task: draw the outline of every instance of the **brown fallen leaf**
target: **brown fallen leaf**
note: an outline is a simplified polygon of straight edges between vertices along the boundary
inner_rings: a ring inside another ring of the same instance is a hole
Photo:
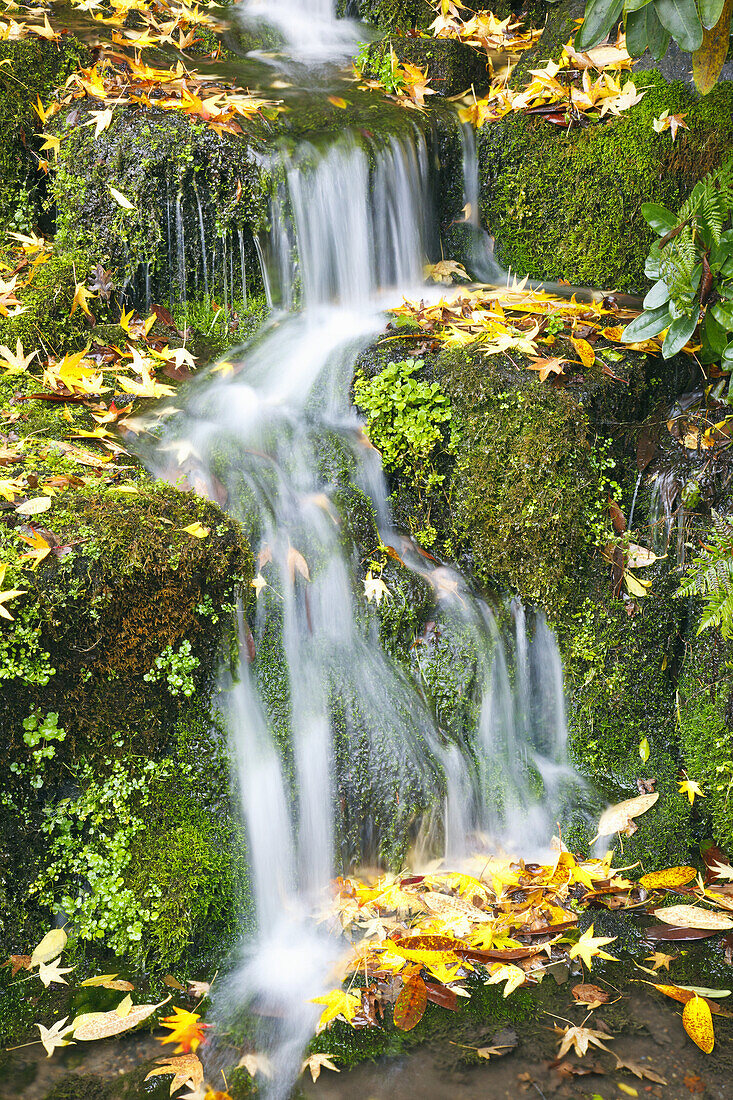
[[[592,843],[600,837],[619,833],[630,837],[637,829],[635,818],[648,811],[658,800],[660,794],[656,793],[642,795],[621,802],[608,808],[602,815],[599,822],[597,835]]]
[[[82,1014],[73,1021],[74,1031],[74,1039],[78,1041],[92,1041],[113,1036],[132,1029],[151,1015],[170,1000],[170,996],[157,1004],[144,1004],[135,1006],[124,1016],[120,1016],[116,1009],[107,1012]]]
[[[287,565],[291,581],[294,582],[296,572],[300,574],[305,580],[310,581],[309,569],[306,561],[301,553],[291,546],[288,551],[287,558]]]
[[[311,1074],[313,1084],[318,1080],[322,1068],[326,1068],[336,1072],[340,1072],[339,1068],[334,1065],[332,1060],[328,1055],[321,1053],[314,1053],[304,1060],[301,1067],[301,1074],[308,1070]]]
[[[153,1077],[173,1074],[173,1079],[170,1085],[170,1095],[189,1083],[194,1090],[203,1085],[204,1075],[203,1065],[195,1053],[173,1055],[154,1059],[159,1068],[152,1069],[145,1077],[145,1081]]]
[[[577,1056],[582,1057],[588,1052],[589,1045],[593,1045],[610,1053],[608,1049],[601,1040],[612,1038],[604,1032],[582,1026],[569,1026],[562,1028],[555,1025],[554,1029],[556,1033],[562,1036],[559,1047],[557,1058],[561,1058],[573,1048]]]
[[[592,1009],[610,1001],[610,995],[606,992],[596,985],[589,983],[576,985],[571,990],[573,997],[578,1004],[585,1005]]]
[[[31,956],[27,955],[10,955],[6,962],[2,964],[0,968],[11,967],[11,978],[14,978],[20,969],[31,970]]]
[[[569,361],[561,357],[545,358],[540,358],[530,357],[526,368],[538,372],[540,382],[544,382],[552,372],[557,375],[564,374],[563,365]]]
[[[666,923],[676,927],[689,927],[703,930],[726,931],[733,929],[733,919],[721,913],[705,910],[697,906],[689,905],[673,905],[654,910],[654,916]]]
[[[640,1063],[630,1060],[625,1060],[614,1054],[616,1058],[616,1071],[626,1069],[640,1079],[648,1079],[662,1085],[667,1085],[667,1080],[655,1071],[639,1064]]]

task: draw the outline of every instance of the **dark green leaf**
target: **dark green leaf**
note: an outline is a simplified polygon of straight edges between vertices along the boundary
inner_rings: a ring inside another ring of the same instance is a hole
[[[710,311],[718,323],[725,329],[729,331],[733,331],[733,304],[729,303],[717,302]]]
[[[700,310],[696,309],[690,317],[683,316],[673,321],[670,325],[662,346],[662,354],[665,359],[670,358],[679,352],[689,341],[695,331]]]
[[[630,10],[627,15],[626,22],[626,47],[629,54],[633,57],[641,57],[648,45],[647,24],[647,8],[639,10]]]
[[[668,287],[663,279],[659,279],[649,291],[645,297],[643,303],[645,310],[651,310],[663,305],[669,301],[670,297],[670,292]]]
[[[661,23],[671,34],[681,49],[692,52],[696,50],[701,46],[703,37],[703,29],[698,13],[695,0],[654,0],[655,9]]]
[[[655,309],[643,312],[626,327],[622,336],[622,342],[631,343],[645,340],[657,335],[670,324],[669,306],[665,304]]]
[[[588,49],[596,45],[606,37],[620,18],[623,8],[623,0],[590,0],[585,9],[584,21],[575,38],[575,48],[581,50]]]
[[[654,6],[652,5],[645,9],[647,18],[647,36],[649,52],[655,60],[661,60],[667,52],[671,38],[670,32],[664,27],[660,21]]]
[[[659,236],[663,236],[676,227],[678,223],[677,215],[673,213],[660,204],[654,203],[644,203],[640,206],[642,215],[650,226]]]
[[[731,341],[723,351],[721,359],[721,365],[724,370],[729,371],[733,368],[733,341]]]
[[[624,7],[624,12],[627,17],[631,13],[638,11],[644,8],[649,4],[653,2],[653,0],[626,0]]]
[[[705,317],[702,327],[702,341],[704,346],[710,349],[713,354],[713,358],[719,358],[722,354],[727,344],[729,336],[727,330],[723,328],[709,311]]]

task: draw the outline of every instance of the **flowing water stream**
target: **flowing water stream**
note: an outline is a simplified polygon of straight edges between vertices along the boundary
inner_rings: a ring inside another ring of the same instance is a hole
[[[367,443],[349,397],[355,359],[385,326],[383,308],[420,289],[422,266],[438,235],[429,142],[417,124],[379,143],[345,131],[317,144],[303,138],[292,151],[278,153],[281,183],[273,199],[271,233],[259,243],[274,313],[260,335],[231,358],[233,369],[209,373],[191,386],[182,409],[169,419],[156,461],[159,472],[178,478],[184,471],[193,486],[217,499],[244,524],[264,580],[251,630],[240,613],[240,664],[223,687],[236,764],[236,785],[247,830],[258,930],[242,947],[241,963],[218,996],[216,1010],[224,1021],[246,1006],[260,1022],[259,1048],[267,1051],[277,1069],[268,1087],[270,1100],[285,1100],[318,1012],[310,1000],[326,989],[339,940],[312,916],[325,902],[330,878],[359,860],[375,863],[403,853],[407,836],[429,856],[462,857],[478,846],[508,848],[520,841],[524,856],[547,845],[564,800],[572,798],[579,782],[565,760],[566,734],[561,663],[554,637],[543,619],[514,602],[497,616],[454,569],[430,559],[391,526],[387,490],[378,455]],[[378,609],[365,601],[359,552],[345,536],[348,518],[340,504],[344,482],[373,510],[382,540],[433,595],[433,611],[408,670],[379,642]],[[475,202],[475,155],[465,139],[467,202]],[[328,4],[313,0],[300,14],[328,24]],[[447,690],[440,688],[447,669],[455,673]],[[281,22],[290,24],[292,12],[280,5]],[[210,277],[203,249],[202,283]]]

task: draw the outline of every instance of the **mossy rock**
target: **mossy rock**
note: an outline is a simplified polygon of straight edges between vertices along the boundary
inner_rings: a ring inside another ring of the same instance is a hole
[[[690,633],[679,688],[679,733],[682,762],[688,778],[699,783],[706,797],[694,800],[694,814],[702,840],[711,837],[725,850],[733,853],[733,730],[731,726],[731,695],[733,691],[733,680],[730,669],[730,646],[724,642],[717,631],[710,629],[697,637],[696,631],[700,615],[699,607],[692,604],[689,620]]]
[[[654,581],[648,598],[631,603],[613,596],[607,568],[596,558],[595,579],[584,601],[556,623],[565,671],[571,753],[578,768],[611,803],[637,796],[649,781],[660,796],[656,805],[638,820],[638,831],[630,838],[621,838],[625,858],[641,860],[645,872],[690,861],[693,837],[688,801],[679,795],[677,778],[680,762],[675,702],[676,679],[684,640],[684,608],[676,597],[677,578],[660,563],[647,578]],[[640,749],[646,738],[650,754],[645,762]]]
[[[248,291],[255,294],[261,289],[253,238],[267,223],[270,183],[261,158],[265,146],[254,122],[245,135],[220,137],[204,124],[173,111],[120,109],[107,129],[95,138],[84,109],[77,108],[72,116],[67,113],[57,125],[63,138],[50,186],[57,213],[57,246],[62,249],[83,248],[91,263],[114,269],[116,282],[134,296],[153,295],[160,301],[179,301],[198,293],[224,294],[223,264],[234,273],[235,296],[241,297],[241,260],[246,264]],[[114,198],[109,188],[117,189],[134,207],[128,210]]]
[[[553,614],[581,588],[594,543],[594,530],[602,521],[603,459],[595,444],[587,413],[567,390],[548,387],[500,356],[482,356],[480,345],[475,349],[448,351],[439,356],[435,369],[458,417],[459,438],[451,484],[451,509],[457,541],[466,547],[472,573],[485,588],[497,583],[519,593],[523,600],[539,604]]]
[[[399,62],[420,66],[427,71],[429,85],[439,96],[456,96],[472,86],[478,94],[490,81],[485,54],[453,39],[446,39],[388,37],[370,46],[362,74],[369,79],[377,76],[385,58],[393,50]]]
[[[53,255],[47,262],[39,266],[30,285],[21,292],[21,299],[24,311],[15,317],[0,317],[0,344],[15,350],[16,340],[20,340],[26,352],[35,349],[59,358],[72,346],[83,346],[90,332],[84,314],[79,308],[70,316],[76,285],[87,281],[90,267],[88,257],[82,252],[77,250]],[[18,381],[11,376],[7,383]],[[13,257],[13,268],[17,262],[17,257]]]
[[[50,95],[78,66],[89,62],[88,48],[68,33],[63,33],[57,43],[30,36],[19,41],[0,41],[0,230],[27,232],[37,226],[45,194],[44,178],[38,169],[36,139],[41,125],[33,110],[38,98],[47,107]]]
[[[700,99],[682,82],[668,83],[654,71],[631,75],[638,89],[646,91],[643,100],[617,118],[571,129],[552,126],[539,117],[512,113],[498,122],[486,124],[477,134],[482,220],[496,240],[497,260],[518,275],[635,292],[645,291],[644,261],[654,236],[641,215],[641,204],[652,200],[677,210],[700,177],[720,164],[733,150],[733,83],[723,83]],[[656,134],[651,122],[664,111],[685,114],[688,130],[680,131],[674,144],[667,134]]]
[[[385,31],[417,29],[426,30],[435,19],[435,12],[429,0],[337,0],[336,9],[339,16],[344,17],[359,18]]]
[[[10,730],[33,708],[60,713],[60,724],[71,733],[64,750],[72,754],[103,746],[119,725],[119,700],[124,699],[126,721],[152,750],[163,735],[166,716],[176,712],[177,702],[167,689],[164,675],[151,684],[143,679],[162,652],[188,642],[196,663],[193,678],[199,689],[207,681],[220,634],[210,619],[252,576],[252,556],[239,526],[211,502],[161,483],[149,486],[141,483],[134,494],[75,490],[59,494],[44,517],[45,525],[70,550],[65,556],[49,558],[23,581],[27,593],[17,605],[17,620],[34,637],[37,653],[24,658],[30,640],[8,636],[6,662],[14,652],[19,676],[2,681],[0,707]],[[31,674],[40,653],[55,672],[46,682]],[[210,530],[206,538],[195,538],[183,529],[197,521]]]

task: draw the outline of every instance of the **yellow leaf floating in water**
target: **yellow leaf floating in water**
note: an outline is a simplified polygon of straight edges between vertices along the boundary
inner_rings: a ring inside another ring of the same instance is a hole
[[[690,1037],[701,1050],[707,1054],[711,1053],[714,1047],[714,1030],[710,1008],[705,1000],[699,996],[695,996],[686,1003],[683,1012],[683,1026]]]

